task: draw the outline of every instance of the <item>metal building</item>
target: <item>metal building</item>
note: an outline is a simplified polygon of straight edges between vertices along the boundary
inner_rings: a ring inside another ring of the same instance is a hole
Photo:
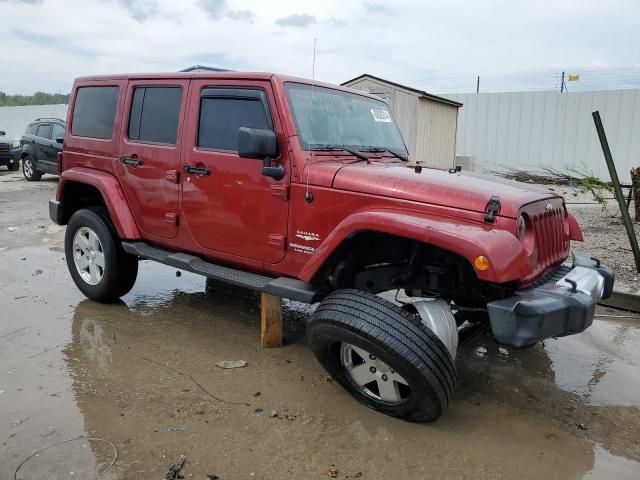
[[[458,102],[434,95],[367,74],[363,74],[341,85],[364,91],[380,97],[386,101],[392,111],[404,138],[412,159],[421,161],[430,166],[444,169],[453,167],[455,163],[455,151],[458,109],[463,105]]]
[[[629,169],[640,165],[640,89],[575,92],[532,92],[451,94],[452,98],[465,103],[460,111],[456,153],[473,158],[473,168],[479,171],[488,170],[502,170],[506,167],[533,171],[548,167],[575,175],[591,175],[609,181],[609,175],[592,117],[592,111],[600,111],[619,177],[627,184],[631,180]]]

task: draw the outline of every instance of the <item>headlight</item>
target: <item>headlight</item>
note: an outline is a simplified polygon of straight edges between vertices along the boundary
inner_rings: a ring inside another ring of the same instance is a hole
[[[517,236],[520,241],[524,241],[526,234],[527,227],[526,222],[526,221],[523,215],[520,215],[517,220],[516,229],[516,234]]]
[[[21,145],[19,140],[17,140],[12,143],[12,148],[20,148]]]
[[[516,225],[516,235],[521,242],[527,254],[530,255],[532,254],[535,248],[535,232],[530,218],[525,214],[523,214],[518,217]]]

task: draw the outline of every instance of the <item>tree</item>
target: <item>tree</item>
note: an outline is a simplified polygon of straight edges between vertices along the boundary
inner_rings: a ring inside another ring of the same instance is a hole
[[[19,95],[8,95],[4,92],[0,92],[0,106],[13,106],[36,105],[67,104],[68,104],[70,98],[70,94],[53,94],[40,91],[31,96]]]

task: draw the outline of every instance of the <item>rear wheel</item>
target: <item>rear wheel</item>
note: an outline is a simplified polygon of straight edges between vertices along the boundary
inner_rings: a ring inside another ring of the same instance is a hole
[[[24,176],[27,181],[38,181],[42,178],[43,173],[36,170],[35,163],[33,159],[30,155],[25,155],[22,160],[22,168]]]
[[[340,384],[361,403],[373,409],[392,416],[415,422],[433,421],[439,417],[447,407],[455,389],[456,371],[452,357],[443,342],[413,315],[392,303],[372,294],[355,290],[339,290],[327,296],[310,318],[307,328],[308,343],[319,361]]]
[[[122,249],[119,237],[109,218],[107,211],[100,207],[79,210],[73,214],[67,227],[65,238],[65,254],[69,270],[74,281],[80,290],[90,299],[101,302],[109,302],[113,301],[129,292],[133,286],[137,277],[138,265],[138,258],[128,254]]]

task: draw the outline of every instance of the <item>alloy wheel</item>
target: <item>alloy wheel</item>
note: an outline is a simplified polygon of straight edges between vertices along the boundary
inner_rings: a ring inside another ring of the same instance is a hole
[[[351,344],[343,342],[340,347],[340,362],[350,380],[366,395],[376,400],[392,404],[399,404],[406,400],[411,393],[411,389],[407,382],[400,374],[396,372],[385,362],[361,348]]]
[[[32,177],[34,172],[33,165],[32,161],[28,158],[24,158],[23,161],[24,166],[23,166],[26,176],[30,178]]]
[[[90,285],[97,285],[103,278],[105,271],[105,260],[103,247],[96,233],[91,229],[87,227],[80,227],[74,235],[73,244],[73,258],[76,269],[84,281]]]

